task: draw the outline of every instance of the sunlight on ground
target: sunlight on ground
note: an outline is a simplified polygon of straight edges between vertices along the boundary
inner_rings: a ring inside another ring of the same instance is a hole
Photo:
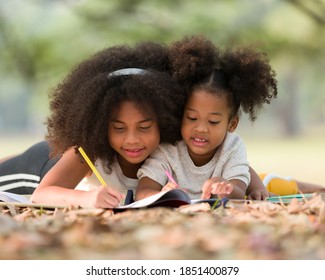
[[[325,185],[325,133],[320,133],[297,138],[282,138],[276,139],[252,137],[244,137],[247,148],[250,165],[259,173],[269,172],[278,174],[282,176],[290,176],[299,180],[318,184]],[[43,140],[41,135],[29,136],[1,137],[0,142],[0,158],[22,152],[36,142]]]

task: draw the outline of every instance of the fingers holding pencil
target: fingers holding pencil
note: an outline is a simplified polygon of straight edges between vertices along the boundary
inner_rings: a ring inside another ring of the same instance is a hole
[[[165,173],[167,177],[168,177],[169,181],[163,188],[162,191],[166,191],[177,188],[183,190],[185,192],[187,192],[187,190],[183,188],[180,187],[169,171],[166,168]]]
[[[94,190],[89,193],[90,197],[89,198],[89,203],[91,207],[100,208],[115,208],[119,206],[121,201],[124,197],[124,195],[112,188],[105,186],[101,186]]]
[[[164,186],[163,187],[161,191],[167,191],[178,188],[178,185],[173,182],[169,182]]]
[[[77,148],[95,175],[101,184],[101,186],[92,192],[90,196],[90,201],[91,207],[102,208],[114,208],[120,205],[120,201],[124,198],[124,195],[117,190],[111,187],[108,187],[107,184],[102,177],[83,149],[82,147]]]

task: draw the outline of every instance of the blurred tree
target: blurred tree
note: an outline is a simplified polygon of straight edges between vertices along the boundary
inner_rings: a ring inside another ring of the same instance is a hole
[[[312,0],[308,1],[298,0],[285,0],[295,6],[300,10],[313,19],[317,24],[325,26],[325,2],[321,0]]]
[[[279,101],[272,104],[270,112],[275,112],[274,118],[279,117],[284,123],[285,131],[291,135],[299,134],[305,121],[316,120],[315,115],[323,116],[324,90],[322,71],[324,67],[324,1],[262,0],[258,1],[240,0],[187,0],[101,0],[83,1],[61,0],[0,1],[0,72],[2,79],[0,86],[0,130],[17,125],[19,117],[22,127],[35,120],[42,119],[47,111],[47,91],[77,62],[98,50],[115,44],[132,43],[142,40],[154,40],[167,43],[180,38],[185,35],[203,33],[221,46],[243,45],[255,44],[269,55],[271,62],[278,74],[280,88]],[[17,104],[14,112],[22,112],[18,117],[2,109],[9,105]],[[24,110],[18,104],[25,97]]]

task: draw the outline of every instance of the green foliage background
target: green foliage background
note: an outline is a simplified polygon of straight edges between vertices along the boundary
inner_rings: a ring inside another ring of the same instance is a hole
[[[112,45],[127,43],[131,44],[143,40],[154,40],[166,43],[179,39],[185,35],[205,34],[217,44],[224,47],[235,45],[255,45],[267,53],[273,66],[277,73],[279,82],[279,97],[261,115],[257,122],[258,132],[273,135],[300,135],[308,132],[310,127],[323,127],[325,122],[325,86],[323,73],[325,64],[324,29],[325,0],[312,1],[284,0],[183,0],[11,0],[0,0],[0,135],[22,132],[42,133],[44,129],[43,122],[48,112],[47,94],[49,89],[58,83],[63,76],[69,72],[72,66],[97,51]],[[241,128],[250,128],[248,121],[243,119]]]

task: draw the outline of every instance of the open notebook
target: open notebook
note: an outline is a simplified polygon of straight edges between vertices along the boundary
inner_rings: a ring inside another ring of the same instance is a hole
[[[174,189],[164,192],[160,192],[147,198],[114,208],[118,210],[137,208],[154,207],[162,206],[167,207],[171,207],[175,208],[183,205],[196,203],[203,202],[208,202],[211,206],[217,199],[199,200],[191,200],[190,196],[185,192],[180,189]],[[54,208],[61,208],[65,206],[48,205],[38,204],[33,203],[25,196],[7,192],[0,192],[0,206],[3,205],[9,204],[17,206],[33,207]]]
[[[26,196],[12,193],[8,192],[0,192],[0,201],[14,203],[24,203],[29,204],[31,203],[29,199]]]
[[[48,209],[63,208],[65,207],[63,206],[56,205],[40,204],[32,203],[29,198],[29,196],[22,195],[8,192],[0,192],[0,206],[6,206],[10,205],[20,207],[31,207]]]
[[[158,193],[149,197],[133,202],[129,204],[117,207],[117,209],[139,208],[148,207],[155,207],[159,206],[172,207],[178,207],[182,205],[191,204],[191,200],[189,195],[180,189],[174,189],[167,191]]]
[[[197,199],[195,200],[191,200],[190,196],[185,192],[180,189],[174,189],[164,192],[160,192],[156,194],[138,201],[133,202],[126,205],[124,205],[114,208],[118,210],[137,208],[154,207],[162,206],[160,207],[171,207],[175,208],[183,205],[199,203],[204,202],[208,202],[212,206],[218,199],[216,198],[204,200]],[[15,194],[7,192],[0,192],[0,205],[12,204],[12,205],[29,207],[58,208],[69,207],[67,206],[59,206],[51,205],[35,204],[31,202],[28,198],[22,195]],[[315,195],[311,194],[299,194],[297,195],[285,196],[281,196],[271,197],[265,200],[274,203],[290,203],[292,199],[296,198],[301,201],[310,199]],[[242,202],[244,200],[237,200]],[[237,201],[236,199],[231,201]]]

